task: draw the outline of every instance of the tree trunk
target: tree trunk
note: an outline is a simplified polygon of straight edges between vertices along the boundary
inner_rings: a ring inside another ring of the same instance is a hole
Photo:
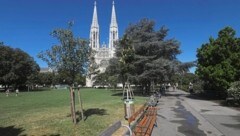
[[[123,88],[124,90],[125,86],[125,82],[122,82]]]
[[[70,87],[69,91],[70,89],[70,98],[71,112],[72,119],[75,125],[77,122],[76,123],[76,118],[75,105],[75,95],[74,91],[72,87]]]

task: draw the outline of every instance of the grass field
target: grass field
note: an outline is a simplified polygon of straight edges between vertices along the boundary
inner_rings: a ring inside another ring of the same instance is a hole
[[[123,102],[121,99],[121,91],[113,91],[102,89],[82,89],[81,92],[85,117],[84,120],[80,120],[77,125],[74,125],[71,120],[70,111],[70,99],[68,90],[53,90],[33,92],[22,92],[17,96],[13,93],[6,97],[4,93],[0,93],[0,136],[15,136],[20,135],[33,136],[43,136],[41,135],[50,136],[96,136],[102,131],[116,121],[120,120],[124,121],[124,108]],[[146,97],[135,97],[135,106],[136,108],[143,104],[146,100]],[[78,111],[80,106],[78,102],[76,98],[76,108]]]

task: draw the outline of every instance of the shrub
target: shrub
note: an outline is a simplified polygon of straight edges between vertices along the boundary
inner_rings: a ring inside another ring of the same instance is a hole
[[[233,82],[230,87],[227,91],[228,95],[228,97],[231,97],[235,99],[233,100],[239,104],[240,104],[240,81],[235,81],[237,82]]]

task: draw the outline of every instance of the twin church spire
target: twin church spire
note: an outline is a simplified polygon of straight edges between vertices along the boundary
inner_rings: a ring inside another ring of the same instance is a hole
[[[95,0],[94,5],[94,9],[92,21],[90,33],[90,44],[91,48],[96,50],[100,48],[99,26],[98,22],[97,9],[97,4]],[[116,16],[115,9],[115,5],[113,0],[112,7],[112,9],[111,20],[109,32],[109,44],[108,48],[111,50],[115,50],[115,45],[114,43],[117,39],[118,41],[118,26]]]
[[[114,2],[113,0],[112,6],[112,10],[111,19],[110,28],[113,27],[118,27],[116,18],[115,7]]]
[[[91,27],[94,27],[99,28],[98,19],[97,13],[96,0],[94,3],[94,9],[93,16],[92,23]]]
[[[96,49],[100,47],[99,44],[99,27],[97,13],[97,9],[96,2],[95,0],[94,7],[93,17],[92,21],[90,33],[90,45],[92,49]]]
[[[100,72],[104,72],[109,63],[109,60],[115,56],[115,41],[119,40],[118,39],[118,27],[115,10],[115,5],[113,0],[112,6],[112,10],[110,23],[109,28],[109,41],[108,46],[104,45],[101,46],[103,47],[109,47],[107,48],[100,48],[100,29],[98,21],[97,10],[97,4],[95,0],[94,4],[94,8],[92,22],[90,32],[90,43],[89,45],[92,49],[96,51],[96,53],[94,57],[95,63],[99,65],[98,70],[100,70]],[[87,77],[86,80],[86,86],[89,87],[93,87],[94,79],[92,78],[96,75],[90,75],[90,77]]]
[[[113,50],[115,50],[115,46],[114,42],[117,40],[118,40],[118,27],[117,23],[115,9],[114,2],[113,0],[112,9],[111,21],[110,25],[109,40],[109,48]]]

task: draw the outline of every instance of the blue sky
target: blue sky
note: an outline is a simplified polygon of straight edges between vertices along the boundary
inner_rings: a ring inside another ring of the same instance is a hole
[[[156,29],[160,28],[163,25],[170,29],[168,38],[174,38],[181,43],[180,49],[182,50],[182,54],[178,56],[178,59],[183,62],[193,61],[196,60],[196,50],[204,43],[208,42],[209,37],[212,36],[216,38],[218,31],[226,26],[231,26],[237,31],[237,35],[239,38],[240,28],[240,0],[115,0],[115,5],[120,37],[123,35],[124,31],[130,23],[135,23],[144,18],[148,18],[156,22]],[[75,36],[88,39],[92,17],[94,0],[0,0],[0,41],[3,41],[5,44],[15,48],[19,48],[25,51],[31,55],[42,68],[48,66],[42,61],[36,57],[40,51],[48,49],[53,45],[58,43],[54,38],[49,35],[51,31],[57,28],[67,28],[67,21],[74,20],[75,23],[73,28]],[[108,42],[108,37],[111,13],[112,0],[97,0],[98,19],[100,27],[100,31],[101,43]]]

